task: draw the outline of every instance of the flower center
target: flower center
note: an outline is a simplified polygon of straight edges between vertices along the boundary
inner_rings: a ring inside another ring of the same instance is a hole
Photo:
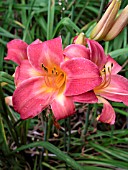
[[[66,77],[65,73],[59,68],[54,66],[55,67],[50,68],[52,67],[47,68],[49,67],[45,67],[42,63],[42,67],[45,72],[44,77],[45,82],[48,87],[53,87],[51,88],[59,89],[63,86],[65,85]]]
[[[97,92],[109,86],[109,85],[111,81],[111,73],[113,65],[113,62],[112,64],[108,66],[109,65],[105,65],[101,72],[102,80],[101,84],[94,89],[95,92]]]

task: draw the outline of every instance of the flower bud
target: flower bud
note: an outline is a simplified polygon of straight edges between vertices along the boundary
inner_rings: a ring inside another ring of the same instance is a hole
[[[107,34],[111,28],[115,19],[116,16],[120,7],[121,1],[122,0],[113,0],[107,9],[103,16],[97,24],[92,31],[90,37],[92,38],[90,39],[98,40],[102,40]]]
[[[74,40],[74,42],[75,44],[86,45],[85,38],[85,36],[83,32],[79,34]]]
[[[128,5],[127,5],[122,12],[115,21],[112,27],[105,37],[104,39],[105,41],[109,41],[115,38],[123,29],[128,23]]]

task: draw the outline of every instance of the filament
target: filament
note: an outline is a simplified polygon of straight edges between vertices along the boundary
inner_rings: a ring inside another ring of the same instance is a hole
[[[93,90],[95,91],[99,91],[109,86],[109,85],[111,81],[111,73],[113,65],[113,62],[112,64],[108,66],[104,66],[103,70],[101,72],[102,79],[102,83]]]
[[[42,67],[45,72],[44,77],[44,79],[46,86],[50,87],[48,88],[53,88],[57,89],[61,87],[65,82],[66,78],[65,73],[61,71],[62,70],[56,68],[56,67],[51,68],[53,69],[45,67],[42,63]]]

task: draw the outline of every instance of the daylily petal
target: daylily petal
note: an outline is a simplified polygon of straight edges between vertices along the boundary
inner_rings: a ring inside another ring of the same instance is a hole
[[[30,45],[35,44],[43,43],[42,42],[42,41],[38,39],[37,39],[30,44]]]
[[[77,102],[86,103],[94,103],[98,102],[98,100],[94,92],[92,91],[90,91],[79,95],[73,96],[73,101]]]
[[[20,65],[23,60],[26,59],[27,59],[27,45],[28,47],[27,43],[24,42],[24,41],[17,39],[10,41],[7,45],[8,50],[7,57],[3,58],[6,60],[11,60]]]
[[[99,72],[99,70],[95,64],[89,60],[84,58],[74,58],[69,60],[68,60],[62,63],[61,62],[61,66],[62,70],[66,73],[66,88],[65,95],[68,96],[76,95],[84,93],[91,90],[95,87],[101,83],[101,78]]]
[[[105,88],[99,90],[98,94],[110,100],[118,102],[122,102],[127,105],[128,105],[128,79],[127,79],[120,75],[111,75],[111,81],[109,85],[110,86],[108,86]]]
[[[85,57],[83,58],[89,59],[90,58],[89,49],[88,50],[85,46],[77,44],[72,44],[70,45],[65,48],[63,53],[66,57],[67,58],[71,59],[72,58]]]
[[[51,107],[54,115],[56,119],[57,120],[65,118],[69,116],[70,116],[75,113],[75,107],[73,101],[71,97],[66,97],[62,94],[61,94],[57,96],[56,96],[55,100],[52,102]]]
[[[28,60],[23,60],[20,66],[17,67],[15,73],[15,82],[16,86],[20,84],[18,83],[20,83],[25,80],[29,78],[40,76],[41,76],[41,74],[35,70],[29,62]]]
[[[111,74],[117,74],[122,68],[109,54],[107,57],[107,62],[105,66],[106,67],[111,67]]]
[[[45,67],[49,67],[47,66],[52,65],[54,68],[54,65],[58,66],[64,59],[62,49],[62,42],[61,37],[59,37],[57,38],[43,42],[43,43],[36,44],[32,44],[28,46],[27,50],[28,56],[30,62],[35,68],[36,69],[41,72],[43,71],[42,67],[42,63]]]
[[[46,86],[44,81],[43,77],[39,76],[41,77],[32,78],[28,79],[29,80],[24,81],[18,86],[14,92],[13,97],[13,104],[14,108],[20,115],[22,119],[32,118],[39,114],[39,113],[49,105],[50,105],[54,98],[56,94],[55,93],[52,88]]]
[[[100,70],[102,69],[107,61],[107,58],[105,54],[102,46],[97,42],[93,40],[86,39],[88,45],[90,50],[90,60],[96,64]]]
[[[98,103],[103,103],[103,108],[101,114],[97,117],[97,121],[98,120],[102,122],[111,124],[111,125],[115,123],[115,119],[116,117],[114,109],[112,107],[108,101],[103,98],[99,97],[97,98],[99,99]]]

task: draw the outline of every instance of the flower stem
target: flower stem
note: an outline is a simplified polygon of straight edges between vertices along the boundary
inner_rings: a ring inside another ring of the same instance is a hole
[[[68,133],[68,137],[67,150],[67,154],[70,150],[70,146],[71,138],[71,118],[69,118],[71,117],[67,118],[68,132],[70,133]]]
[[[90,107],[91,109],[90,104],[88,104],[88,109],[86,115],[85,124],[83,134],[85,136],[87,132],[88,128],[89,119],[90,109]]]
[[[64,133],[64,151],[66,151],[66,141],[67,139],[66,134],[67,128],[66,123],[66,119],[64,119],[64,130],[65,128]]]

